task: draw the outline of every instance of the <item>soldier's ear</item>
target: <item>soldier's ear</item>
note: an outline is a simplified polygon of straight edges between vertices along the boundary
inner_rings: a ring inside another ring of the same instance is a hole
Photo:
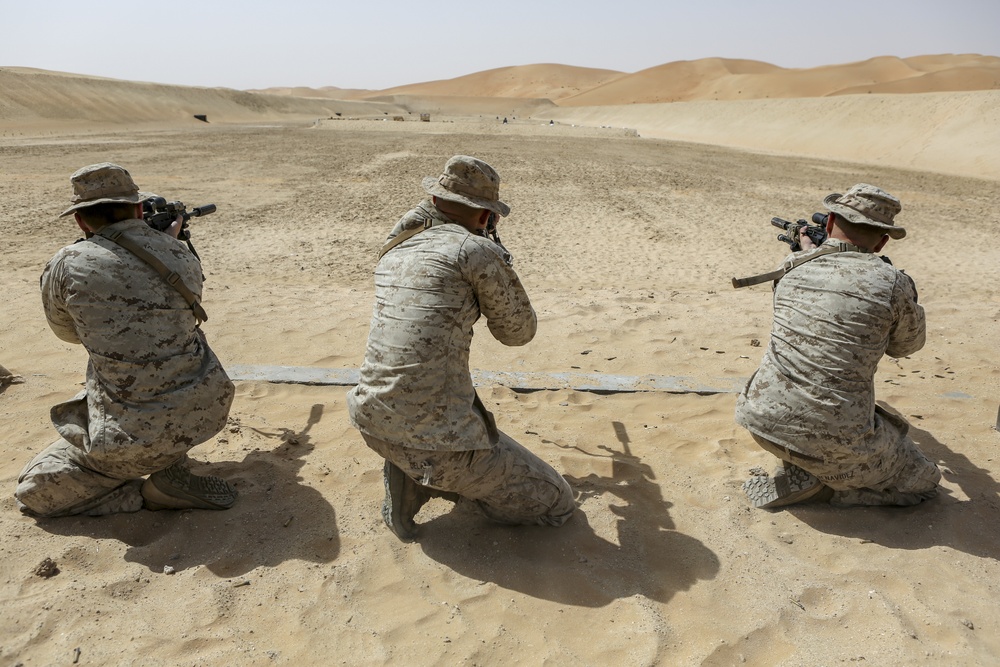
[[[78,212],[74,212],[74,218],[77,223],[79,228],[83,231],[88,233],[92,231],[89,226],[87,226],[83,219]]]
[[[880,240],[873,249],[873,253],[879,252],[886,244],[889,240],[890,236],[886,234],[882,236]]]

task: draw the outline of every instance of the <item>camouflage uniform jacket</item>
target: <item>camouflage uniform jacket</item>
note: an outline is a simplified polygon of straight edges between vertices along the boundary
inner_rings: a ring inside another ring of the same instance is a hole
[[[925,315],[918,302],[913,279],[870,253],[840,252],[816,258],[790,271],[777,285],[774,294],[774,316],[770,342],[761,365],[737,400],[736,422],[759,436],[800,453],[830,460],[858,461],[887,456],[898,446],[899,430],[879,428],[875,418],[874,373],[884,353],[896,358],[918,351],[925,343]],[[837,244],[830,238],[825,244]]]
[[[46,266],[40,279],[43,305],[48,322],[55,334],[66,342],[83,344],[90,356],[86,376],[86,396],[52,408],[53,422],[62,436],[86,452],[135,446],[134,458],[144,466],[169,465],[190,448],[209,439],[224,426],[235,389],[204,337],[188,304],[154,269],[120,245],[97,235],[61,249]],[[183,244],[165,234],[151,229],[141,220],[127,220],[109,226],[108,230],[120,230],[160,259],[181,278],[196,295],[201,295],[203,281],[200,263]]]
[[[406,214],[394,227],[389,238],[430,218],[435,225],[413,236],[384,255],[375,269],[375,301],[365,357],[360,373],[360,383],[347,394],[348,411],[353,425],[365,434],[399,446],[417,449],[452,451],[483,449],[491,447],[485,417],[473,408],[475,393],[468,364],[474,323],[484,314],[491,334],[503,344],[516,346],[528,343],[536,333],[536,316],[521,282],[493,242],[447,220],[428,200]]]

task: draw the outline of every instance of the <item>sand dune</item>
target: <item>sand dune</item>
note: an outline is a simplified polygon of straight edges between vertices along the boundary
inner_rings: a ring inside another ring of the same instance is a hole
[[[292,119],[324,115],[398,112],[401,105],[415,112],[422,101],[440,100],[424,107],[439,111],[466,106],[468,114],[519,106],[506,100],[522,99],[537,107],[545,99],[562,106],[608,106],[686,101],[813,97],[878,93],[925,93],[1000,89],[1000,57],[969,54],[922,56],[903,59],[887,56],[859,62],[804,69],[786,69],[758,61],[714,58],[669,63],[630,74],[609,70],[542,64],[500,68],[444,80],[412,84],[384,90],[290,87],[245,92],[218,88],[198,88],[134,82],[25,68],[0,68],[0,123],[36,119],[41,121],[70,120],[97,122],[143,122],[187,120],[194,113],[210,113],[227,121],[244,122],[270,115]],[[503,100],[497,104],[473,100],[479,98]],[[374,101],[376,106],[357,105],[360,100]]]
[[[769,98],[790,98],[867,93],[920,93],[1000,89],[1000,57],[972,54],[943,54],[901,58],[886,56],[857,62],[802,69],[787,69],[759,61],[715,58],[672,62],[633,73],[545,64],[500,68],[450,79],[405,85],[384,90],[349,90],[332,87],[314,88],[273,88],[251,92],[323,98],[368,99],[399,95],[414,97],[433,96],[531,98],[547,98],[563,106],[603,106],[624,104],[708,100],[739,100]]]
[[[937,56],[919,59],[911,64],[908,58],[882,57],[859,62],[806,69],[783,69],[761,63],[715,59],[670,63],[631,74],[560,101],[563,106],[583,106],[709,100],[743,100],[747,99],[815,97],[856,92],[905,92],[909,93],[966,90],[1000,89],[1000,57]]]
[[[898,95],[845,95],[836,97],[715,102],[701,101],[666,104],[642,104],[601,107],[563,107],[549,113],[563,123],[634,128],[643,136],[729,146],[752,150],[955,174],[998,180],[1000,174],[1000,90],[969,92]]]
[[[301,120],[336,114],[380,114],[400,111],[396,106],[369,102],[316,100],[274,95],[263,95],[222,88],[203,88],[144,83],[16,68],[0,68],[0,128],[98,125],[105,128],[129,124],[198,124],[194,114],[205,114],[210,122],[258,122],[268,120]]]
[[[333,86],[327,86],[319,88],[300,87],[275,87],[264,89],[250,89],[245,92],[273,95],[279,95],[308,98],[333,99],[340,100],[357,99],[373,92],[365,89],[346,89]]]
[[[19,68],[0,68],[0,131],[25,134],[62,128],[171,125],[197,126],[194,114],[206,114],[210,123],[307,122],[322,118],[403,118],[410,121],[427,112],[437,121],[445,117],[516,118],[533,123],[556,119],[565,123],[632,129],[645,136],[967,175],[993,179],[1000,177],[996,92],[960,92],[974,87],[988,90],[1000,86],[1000,57],[936,55],[902,59],[889,57],[805,70],[787,70],[762,62],[716,58],[666,64],[634,74],[552,65],[512,67],[384,91],[362,91],[366,100],[337,100],[354,92],[334,88],[314,89],[287,88],[266,93],[159,85]],[[577,88],[586,92],[559,98]]]
[[[366,98],[389,95],[483,97],[546,98],[555,101],[576,95],[622,77],[624,73],[611,70],[585,68],[554,64],[537,64],[494,69],[446,80],[434,81],[396,87],[366,94]]]
[[[919,93],[1000,89],[1000,58],[973,54],[944,54],[907,58],[887,56],[856,62],[803,69],[787,69],[759,61],[716,58],[671,62],[634,73],[546,64],[502,68],[475,73],[451,79],[412,84],[379,91],[350,92],[350,98],[369,99],[390,95],[531,98],[547,98],[562,106],[600,106],[684,101],[814,97],[860,93]],[[305,91],[304,96],[328,96],[317,91]]]
[[[1000,90],[1000,67],[984,68],[970,68],[956,67],[927,72],[919,76],[897,80],[851,86],[829,94],[834,95],[844,95],[873,93],[906,94],[937,92],[988,90]]]
[[[491,116],[508,117],[551,116],[553,111],[559,109],[551,100],[542,98],[445,96],[396,94],[370,97],[366,101],[394,105],[415,114],[429,113],[435,116],[442,115],[458,117],[467,116]]]
[[[539,98],[556,101],[573,96],[626,75],[618,71],[553,64],[534,64],[493,69],[449,79],[403,85],[381,90],[341,89],[333,87],[315,88],[271,88],[252,91],[261,93],[344,99],[379,99],[399,96],[412,97],[507,98]]]
[[[670,102],[704,98],[706,89],[718,86],[720,81],[736,80],[741,81],[746,77],[762,77],[780,69],[775,66],[755,61],[742,61],[712,58],[693,61],[673,62],[644,70],[618,79],[562,101],[562,105],[577,106],[650,102]]]

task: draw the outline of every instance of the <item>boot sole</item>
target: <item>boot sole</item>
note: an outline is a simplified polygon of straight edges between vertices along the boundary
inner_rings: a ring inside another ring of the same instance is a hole
[[[774,509],[804,502],[811,499],[826,488],[815,476],[797,467],[786,469],[784,474],[773,477],[769,476],[754,476],[744,482],[743,489],[751,504],[757,509]]]
[[[150,476],[144,482],[141,488],[145,508],[152,511],[190,509],[225,510],[231,508],[235,502],[237,496],[228,486],[220,488],[218,493],[212,494],[216,497],[215,501],[192,495],[174,487],[164,488],[157,484],[154,476]]]
[[[406,541],[412,540],[416,533],[415,526],[411,528],[405,526],[401,513],[401,506],[407,481],[405,473],[389,461],[387,459],[384,464],[383,473],[385,489],[385,495],[381,511],[383,520],[389,529],[400,539]],[[399,500],[394,503],[394,498]]]

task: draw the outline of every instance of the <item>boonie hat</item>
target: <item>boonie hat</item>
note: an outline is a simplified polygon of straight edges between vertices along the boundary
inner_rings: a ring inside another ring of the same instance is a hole
[[[426,192],[439,198],[464,204],[475,208],[491,210],[504,217],[510,213],[510,207],[499,200],[500,177],[492,167],[481,160],[469,156],[457,155],[448,160],[441,175],[437,177],[425,177],[421,185]]]
[[[140,203],[144,198],[127,170],[116,164],[105,162],[84,167],[73,173],[70,179],[73,187],[74,195],[72,199],[73,205],[58,216],[65,216],[79,209],[105,203]]]
[[[834,193],[827,196],[823,202],[827,209],[854,223],[878,228],[894,239],[902,239],[906,234],[906,229],[894,225],[894,218],[901,210],[901,203],[897,198],[875,186],[863,183],[852,186],[845,194]]]

